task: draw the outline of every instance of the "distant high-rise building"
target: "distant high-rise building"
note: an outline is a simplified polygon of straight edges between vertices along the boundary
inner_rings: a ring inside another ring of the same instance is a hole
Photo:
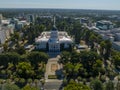
[[[3,18],[1,13],[0,15],[0,25],[2,21]]]
[[[34,15],[30,14],[27,16],[28,23],[29,22],[34,23],[35,19]]]
[[[0,44],[4,44],[6,40],[6,36],[5,29],[4,31],[0,25]]]
[[[101,30],[109,30],[114,28],[114,24],[112,22],[104,20],[100,20],[102,21],[98,21],[96,24],[96,27],[100,29]]]
[[[87,18],[81,18],[80,21],[81,24],[87,23],[85,24],[89,23],[89,19]]]
[[[9,24],[8,26],[0,26],[0,44],[4,44],[6,40],[10,38],[10,35],[14,33],[14,25],[10,24],[12,25]]]

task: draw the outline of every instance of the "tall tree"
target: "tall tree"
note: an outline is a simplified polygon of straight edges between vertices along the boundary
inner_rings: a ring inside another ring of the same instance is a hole
[[[29,62],[20,62],[19,64],[18,62],[17,69],[18,70],[16,70],[19,77],[24,78],[29,78],[34,77],[34,73],[35,75],[33,68]]]
[[[42,62],[47,63],[48,59],[48,55],[46,53],[42,52],[33,51],[35,52],[30,52],[28,55],[28,60],[30,60],[31,64],[37,67],[38,64]]]
[[[101,81],[97,79],[96,79],[92,81],[91,80],[90,85],[91,89],[96,90],[103,90],[103,85]]]
[[[64,90],[89,90],[91,89],[87,86],[79,83],[79,84],[73,81],[71,82],[65,87],[64,86]]]
[[[110,81],[106,83],[105,90],[115,90],[114,85],[115,84],[111,81]]]
[[[69,52],[65,51],[63,51],[60,55],[60,57],[59,62],[63,64],[65,64],[69,62],[70,62],[71,58],[71,54]]]

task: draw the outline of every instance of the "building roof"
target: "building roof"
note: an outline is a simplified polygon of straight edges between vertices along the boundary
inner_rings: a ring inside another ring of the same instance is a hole
[[[110,21],[104,20],[100,20],[102,21],[98,21],[99,23],[106,24],[112,24],[112,22]]]
[[[2,20],[2,24],[9,24],[10,22],[10,20]]]
[[[67,35],[67,32],[59,31],[58,32],[58,40],[54,39],[56,40],[50,38],[50,32],[42,32],[42,33],[37,39],[36,37],[36,41],[35,39],[36,43],[44,42],[48,42],[50,40],[52,42],[56,41],[54,42],[61,42],[59,43],[66,42],[72,42],[72,38],[71,40],[70,36]]]
[[[64,37],[60,39],[59,38],[60,42],[72,42],[72,40],[70,38]]]
[[[112,43],[120,47],[120,42],[114,42]]]

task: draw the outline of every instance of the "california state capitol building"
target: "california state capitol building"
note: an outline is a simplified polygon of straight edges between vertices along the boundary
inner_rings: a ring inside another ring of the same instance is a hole
[[[64,49],[66,50],[67,49],[71,48],[71,47],[73,43],[73,39],[66,33],[68,32],[62,31],[58,31],[57,27],[56,29],[55,21],[55,17],[54,19],[54,24],[52,29],[50,30],[52,31],[48,31],[42,32],[40,36],[39,36],[35,39],[36,49],[39,50],[45,50],[51,52],[59,52]]]

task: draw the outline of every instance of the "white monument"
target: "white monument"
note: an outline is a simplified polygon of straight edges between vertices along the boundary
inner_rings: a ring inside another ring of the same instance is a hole
[[[41,50],[46,50],[50,52],[58,52],[62,50],[63,49],[69,49],[71,46],[73,42],[72,38],[69,36],[68,36],[67,32],[63,31],[58,31],[57,27],[56,29],[55,21],[55,17],[54,19],[54,23],[53,27],[51,31],[42,32],[41,35],[37,38],[35,40],[36,45],[36,49]]]

